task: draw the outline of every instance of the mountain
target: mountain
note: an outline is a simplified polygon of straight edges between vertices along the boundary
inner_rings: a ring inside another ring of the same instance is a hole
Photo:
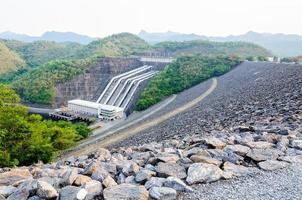
[[[41,40],[53,41],[61,43],[64,42],[74,42],[82,44],[87,44],[93,41],[95,39],[88,36],[82,35],[76,33],[70,32],[60,32],[50,31],[52,32],[48,32],[44,33],[41,37]]]
[[[175,32],[153,33],[149,33],[145,31],[141,31],[138,36],[143,39],[150,43],[154,43],[168,41],[179,41],[202,40],[206,40],[222,42],[235,41],[251,42],[261,46],[269,50],[274,54],[280,56],[291,56],[302,55],[302,36],[290,34],[281,34],[261,33],[253,32],[251,31],[245,34],[241,35],[222,37],[211,37],[193,34],[184,34]]]
[[[249,32],[245,34],[236,36],[220,37],[212,37],[208,38],[211,40],[218,41],[241,41],[252,42],[256,44],[260,45],[270,50],[275,54],[279,56],[291,56],[302,55],[302,36],[290,34],[278,34],[264,33],[260,33],[249,31],[251,32]]]
[[[87,44],[96,39],[93,38],[88,36],[86,36],[71,32],[54,32],[56,31],[46,32],[40,36],[31,36],[24,34],[20,34],[8,31],[1,33],[0,34],[0,39],[16,40],[24,42],[30,42],[46,40],[47,41],[52,41],[61,43],[66,42],[74,42],[82,44]]]
[[[0,42],[0,74],[4,74],[3,73],[15,71],[25,66],[25,62],[21,59],[19,55],[7,48],[6,45]]]

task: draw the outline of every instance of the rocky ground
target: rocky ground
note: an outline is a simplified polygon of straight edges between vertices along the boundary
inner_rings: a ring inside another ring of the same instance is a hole
[[[58,199],[62,200],[77,199],[103,199],[107,200],[122,199],[136,199],[140,200],[155,199],[202,199],[238,199],[252,197],[256,199],[268,199],[269,195],[274,195],[275,199],[286,196],[301,198],[301,193],[298,189],[301,184],[302,178],[294,176],[301,174],[302,158],[302,141],[298,132],[294,131],[283,133],[256,133],[254,126],[239,126],[233,128],[236,133],[231,135],[227,134],[216,137],[204,137],[199,134],[188,136],[180,140],[167,140],[159,143],[155,142],[138,146],[133,146],[108,150],[101,148],[96,152],[89,155],[78,157],[73,157],[50,164],[38,164],[28,167],[8,169],[8,168],[1,169],[0,178],[0,199],[19,200],[32,199]],[[299,165],[291,176],[278,176],[278,170],[276,174],[277,179],[261,171],[272,171],[287,168],[289,173],[292,168]],[[256,187],[254,178],[250,181],[249,177],[255,177],[263,184],[275,191],[281,192],[281,196],[267,191],[265,187]],[[241,191],[242,187],[237,187],[240,183],[248,189]],[[247,187],[258,188],[251,193]],[[266,185],[266,179],[275,184]],[[264,174],[265,179],[256,177]],[[227,180],[222,183],[218,180]],[[203,186],[198,184],[211,184]],[[288,187],[293,184],[296,187]],[[240,177],[244,178],[231,180]]]
[[[193,134],[212,135],[215,131],[219,133],[223,130],[239,125],[254,125],[260,128],[270,121],[270,126],[286,126],[283,128],[294,129],[292,121],[301,120],[298,116],[302,111],[302,66],[300,65],[252,62],[245,62],[230,72],[218,78],[218,86],[210,95],[194,108],[172,118],[164,123],[149,130],[144,131],[140,134],[130,138],[116,145],[117,146],[137,145],[154,141],[159,141],[173,137],[180,138]],[[178,98],[179,103],[171,106],[178,107],[182,102],[189,101],[206,89],[204,85],[209,85],[209,82],[205,82],[194,87],[180,94]]]
[[[31,166],[11,169],[7,168],[0,169],[0,199],[20,200],[25,199],[103,199],[107,200],[116,199],[253,199],[302,199],[302,194],[300,189],[302,185],[301,173],[302,167],[302,67],[298,65],[292,65],[246,62],[229,73],[219,78],[218,86],[212,94],[190,111],[178,115],[158,126],[129,139],[108,150],[101,148],[94,153],[79,157],[73,157],[50,164],[38,164]],[[206,82],[180,94],[185,98],[178,100],[178,104],[190,99],[188,95],[196,95],[199,89],[204,90]]]

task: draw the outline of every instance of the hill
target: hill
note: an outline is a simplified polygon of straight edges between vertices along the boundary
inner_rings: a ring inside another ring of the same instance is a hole
[[[168,53],[174,56],[182,55],[201,54],[210,56],[225,55],[236,55],[245,58],[249,56],[270,56],[271,54],[269,51],[257,45],[251,43],[241,42],[216,42],[197,40],[192,41],[176,42],[162,42],[154,45],[154,49],[157,51]]]
[[[118,34],[115,34],[111,36],[91,42],[91,43],[84,47],[79,56],[81,57],[85,57],[91,55],[108,56],[112,57],[121,56],[127,56],[135,54],[140,53],[150,48],[150,45],[146,42],[138,37],[132,34],[128,33],[122,33]]]
[[[10,82],[24,101],[35,103],[49,104],[53,102],[56,84],[65,82],[77,75],[85,73],[86,70],[93,66],[94,61],[98,58],[103,57],[122,57],[141,54],[148,52],[168,52],[176,56],[201,54],[205,56],[217,56],[224,55],[231,56],[238,55],[245,59],[248,56],[267,56],[271,54],[264,49],[256,45],[241,42],[231,43],[200,41],[176,42],[164,42],[152,46],[133,34],[127,33],[121,33],[98,40],[92,42],[87,45],[82,45],[74,43],[60,43],[41,41],[30,43],[26,43],[8,40],[5,41],[9,47],[20,54],[31,68],[29,71],[21,73],[15,73],[16,76],[8,75],[0,79],[4,82]]]
[[[4,43],[12,50],[16,52],[26,61],[27,65],[31,67],[35,67],[55,59],[68,59],[75,58],[78,51],[82,49],[83,46],[77,43],[59,43],[48,41],[38,41],[30,43],[26,43],[18,41],[12,40],[3,40]]]
[[[4,44],[0,42],[0,74],[15,71],[25,66],[25,62],[21,59],[19,55],[12,51]]]
[[[60,32],[52,31],[46,32],[40,36],[32,36],[24,34],[20,34],[8,31],[0,33],[0,39],[16,40],[24,42],[30,42],[41,41],[45,40],[48,41],[52,41],[61,43],[66,42],[74,42],[82,44],[87,44],[94,40],[94,38],[87,36],[71,32]]]
[[[253,32],[251,31],[245,34],[241,35],[222,37],[215,37],[207,36],[192,34],[185,34],[174,32],[154,33],[150,33],[142,31],[137,35],[143,39],[150,43],[155,43],[167,41],[178,41],[178,42],[194,40],[205,40],[223,42],[237,41],[250,42],[261,46],[269,50],[274,54],[280,56],[294,56],[302,54],[302,36],[290,34],[281,34],[261,33]]]

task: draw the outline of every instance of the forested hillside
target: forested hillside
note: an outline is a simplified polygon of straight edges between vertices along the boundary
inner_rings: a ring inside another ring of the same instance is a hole
[[[47,41],[39,41],[30,43],[26,43],[18,41],[12,40],[5,40],[3,41],[7,46],[7,47],[16,52],[24,59],[29,67],[36,67],[54,59],[66,59],[77,58],[77,54],[83,47],[84,46],[77,43],[59,43]]]
[[[137,110],[143,110],[157,103],[166,97],[180,92],[193,86],[201,82],[214,76],[218,76],[223,74],[227,72],[240,63],[240,59],[237,57],[220,56],[216,57],[211,57],[199,55],[193,56],[186,56],[180,57],[175,61],[167,66],[164,70],[151,80],[141,95],[137,105]]]
[[[151,48],[151,46],[143,40],[136,36],[132,34],[128,33],[119,33],[121,34],[117,34],[104,38],[105,39],[100,39],[92,42],[86,46],[85,46],[81,52],[78,56],[81,57],[87,57],[87,56],[96,54],[100,56],[108,56],[112,57],[121,56],[126,56],[133,55],[139,53],[141,53]]]
[[[190,55],[199,53],[205,55],[211,56],[224,55],[236,55],[245,58],[249,56],[256,56],[254,57],[263,56],[271,56],[271,53],[267,50],[257,45],[251,43],[241,42],[214,42],[198,40],[192,40],[194,41],[174,42],[162,42],[154,45],[154,49],[158,51],[165,52],[169,53],[173,55]]]
[[[4,73],[15,71],[25,66],[25,62],[21,59],[19,55],[12,51],[7,48],[4,44],[0,42],[0,75],[2,75]]]
[[[51,161],[59,150],[62,150],[72,146],[77,141],[88,136],[89,132],[90,132],[84,124],[73,124],[63,121],[60,122],[48,121],[43,120],[41,116],[37,115],[29,115],[26,107],[20,104],[20,99],[16,93],[9,87],[0,84],[0,167],[3,167],[17,165],[28,165],[40,161],[47,162]]]
[[[87,45],[83,45],[75,43],[58,43],[46,41],[40,41],[28,43],[12,40],[3,40],[3,42],[8,48],[4,47],[7,51],[11,50],[19,54],[22,59],[26,62],[26,66],[20,70],[16,67],[10,67],[15,71],[5,71],[0,78],[0,82],[4,83],[11,84],[24,101],[34,103],[47,104],[51,104],[55,97],[55,88],[56,84],[65,82],[77,75],[82,74],[93,65],[97,58],[104,57],[121,57],[135,55],[142,55],[150,52],[163,53],[169,53],[175,57],[200,54],[207,56],[238,56],[244,59],[250,56],[256,57],[259,56],[268,56],[272,54],[263,48],[253,44],[241,42],[212,42],[199,40],[182,42],[164,42],[153,45],[150,45],[135,35],[128,33],[120,33],[98,40],[93,41]],[[5,64],[6,68],[11,65]]]

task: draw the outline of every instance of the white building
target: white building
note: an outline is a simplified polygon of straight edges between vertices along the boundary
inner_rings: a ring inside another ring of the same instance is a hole
[[[84,115],[98,118],[108,120],[112,120],[123,117],[124,112],[123,108],[118,107],[109,105],[99,104],[99,103],[82,100],[77,99],[75,100],[68,101],[68,110],[72,111],[75,113]]]

